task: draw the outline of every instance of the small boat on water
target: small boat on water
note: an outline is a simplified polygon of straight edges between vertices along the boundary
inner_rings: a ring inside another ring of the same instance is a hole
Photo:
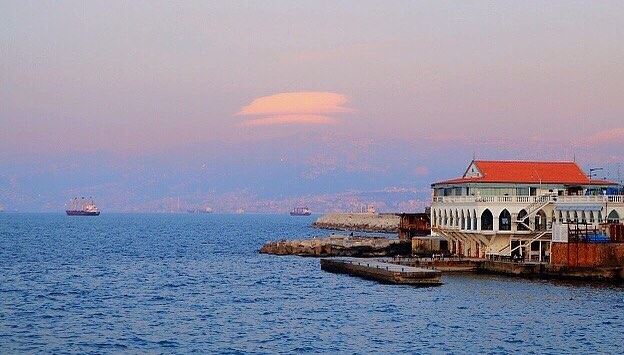
[[[291,216],[307,216],[311,215],[311,210],[307,207],[295,207],[290,213]]]
[[[71,200],[68,205],[66,212],[67,215],[72,216],[97,216],[101,213],[92,199],[85,199],[84,197],[78,198],[76,197]]]

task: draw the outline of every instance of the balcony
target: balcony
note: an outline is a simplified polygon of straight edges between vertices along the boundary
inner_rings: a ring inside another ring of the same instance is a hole
[[[547,195],[549,196],[434,196],[432,201],[435,205],[436,203],[465,204],[488,203],[502,203],[507,204],[512,203],[516,203],[525,205],[530,203],[539,202],[579,203],[624,203],[624,195],[599,195],[577,196],[554,196]]]

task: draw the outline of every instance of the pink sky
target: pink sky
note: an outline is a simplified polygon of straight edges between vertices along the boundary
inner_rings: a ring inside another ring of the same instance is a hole
[[[37,199],[40,190],[57,189],[48,199],[62,198],[69,187],[38,178],[37,172],[67,171],[69,166],[86,164],[98,172],[116,171],[105,183],[112,192],[140,165],[157,176],[179,176],[180,181],[190,180],[194,167],[207,165],[216,194],[250,186],[267,195],[278,194],[269,185],[278,179],[285,195],[355,189],[384,188],[380,185],[427,186],[431,180],[453,174],[472,157],[518,159],[577,159],[585,166],[608,166],[613,176],[624,159],[624,5],[621,1],[421,2],[346,1],[342,2],[190,2],[140,1],[45,2],[2,1],[0,9],[0,123],[0,200]],[[165,180],[154,179],[164,197],[175,193]],[[297,179],[309,180],[303,192],[297,189]],[[10,182],[24,187],[18,198]],[[88,176],[71,183],[89,186]],[[350,174],[368,174],[370,178],[350,179]],[[230,179],[232,172],[240,172],[240,179]],[[189,168],[169,165],[170,160]]]

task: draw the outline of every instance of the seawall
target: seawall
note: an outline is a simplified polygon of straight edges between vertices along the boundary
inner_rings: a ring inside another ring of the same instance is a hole
[[[394,214],[357,213],[330,213],[319,217],[313,226],[317,228],[339,230],[373,232],[383,232],[394,233],[398,232],[400,217]]]
[[[402,255],[409,255],[411,251],[411,242],[394,239],[366,237],[331,236],[323,238],[316,238],[301,240],[292,240],[270,241],[263,245],[259,252],[264,254],[285,255],[312,256],[317,257],[340,256],[365,257],[376,257]]]
[[[432,268],[445,272],[469,272],[515,276],[529,278],[554,279],[579,280],[586,281],[602,281],[620,283],[624,282],[624,266],[578,266],[558,265],[542,263],[520,262],[503,261],[483,259],[471,259],[449,258],[440,259],[422,258],[394,258],[390,259],[385,259],[387,262],[402,265]]]

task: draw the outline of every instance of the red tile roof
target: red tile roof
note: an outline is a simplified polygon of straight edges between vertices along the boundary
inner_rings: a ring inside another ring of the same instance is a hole
[[[578,185],[616,185],[616,183],[610,181],[599,179],[589,179],[580,167],[574,162],[550,162],[528,161],[487,161],[475,160],[474,163],[483,176],[476,177],[463,177],[439,182],[435,184],[481,183],[532,183]]]

